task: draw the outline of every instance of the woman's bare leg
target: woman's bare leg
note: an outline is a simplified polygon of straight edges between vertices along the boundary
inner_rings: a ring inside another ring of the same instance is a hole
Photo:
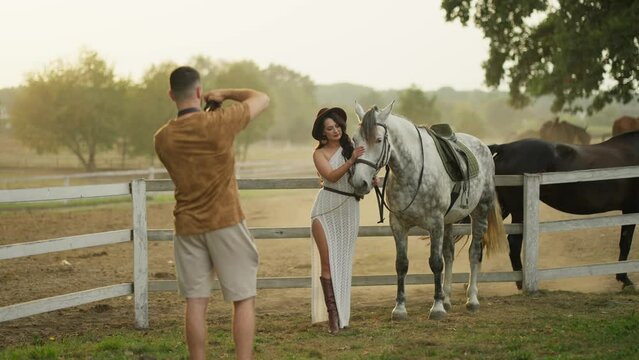
[[[311,228],[312,234],[319,252],[321,265],[321,277],[328,279],[331,278],[330,265],[329,257],[328,248],[327,242],[324,230],[321,223],[318,218],[312,221],[312,226]]]

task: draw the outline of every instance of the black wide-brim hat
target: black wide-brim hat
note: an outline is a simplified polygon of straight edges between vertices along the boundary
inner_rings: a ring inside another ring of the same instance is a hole
[[[312,136],[313,138],[319,141],[322,139],[323,127],[323,119],[330,117],[334,114],[338,116],[345,121],[347,120],[347,116],[345,111],[341,108],[337,107],[331,108],[324,108],[320,109],[316,117],[314,124],[313,123]]]

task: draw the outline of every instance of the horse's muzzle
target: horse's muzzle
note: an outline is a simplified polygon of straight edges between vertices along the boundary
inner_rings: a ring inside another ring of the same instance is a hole
[[[354,191],[357,195],[363,196],[371,192],[372,186],[372,182],[369,182],[365,180],[362,180],[357,183],[353,183]]]

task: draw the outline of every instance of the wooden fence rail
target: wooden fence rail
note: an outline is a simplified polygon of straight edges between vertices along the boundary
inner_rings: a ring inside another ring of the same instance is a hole
[[[172,229],[147,229],[146,197],[149,192],[172,191],[174,187],[170,180],[136,180],[132,183],[10,190],[0,190],[0,203],[60,200],[115,196],[131,196],[133,211],[132,228],[100,233],[0,246],[0,260],[4,260],[26,256],[132,241],[134,250],[133,283],[118,284],[7,306],[0,308],[0,322],[116,297],[133,294],[135,306],[135,325],[139,328],[148,328],[148,293],[156,291],[176,291],[176,282],[171,280],[148,280],[148,240],[168,241],[172,239]],[[539,201],[540,185],[639,177],[639,166],[633,167],[578,171],[566,173],[554,173],[496,176],[496,186],[523,186],[525,203],[524,224],[506,224],[506,232],[510,234],[524,234],[524,267],[522,272],[496,272],[480,274],[479,280],[485,282],[508,282],[523,280],[525,292],[537,292],[539,281],[567,277],[601,275],[622,272],[639,272],[639,260],[550,269],[538,269],[539,234],[545,232],[560,231],[607,226],[614,226],[639,223],[639,214],[629,214],[539,223]],[[318,189],[320,184],[313,178],[289,179],[238,179],[240,189]],[[309,227],[287,227],[283,228],[250,228],[252,235],[258,239],[310,238]],[[312,285],[309,277],[258,278],[258,289],[289,288],[308,288]],[[393,275],[353,276],[353,286],[395,285],[397,277]],[[359,231],[359,237],[393,236],[389,226],[362,226]],[[412,274],[407,276],[406,284],[429,284],[433,282],[433,274]],[[470,224],[453,226],[455,234],[470,234]],[[468,273],[455,273],[452,281],[458,283],[467,281]],[[409,235],[428,235],[423,229],[412,229]]]

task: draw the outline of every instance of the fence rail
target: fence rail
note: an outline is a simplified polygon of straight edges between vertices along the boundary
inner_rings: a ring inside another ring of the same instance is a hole
[[[117,184],[95,185],[90,185],[66,187],[52,187],[28,189],[4,190],[0,190],[0,203],[12,203],[27,202],[44,201],[69,200],[101,197],[122,196],[131,195],[130,183],[119,183]]]
[[[580,182],[610,180],[639,177],[639,166],[583,170],[578,171],[535,174],[524,174],[523,179],[524,213],[523,228],[523,291],[528,292],[536,292],[542,276],[570,277],[575,275],[591,271],[604,272],[600,275],[627,272],[623,270],[628,266],[632,269],[635,265],[639,264],[639,260],[634,261],[620,262],[601,267],[599,264],[576,268],[552,269],[539,270],[537,265],[539,256],[539,233],[549,231],[558,231],[606,226],[613,226],[638,223],[639,214],[626,214],[619,216],[601,216],[594,218],[540,223],[539,217],[540,189],[542,185],[573,183]],[[629,262],[633,265],[625,265]]]
[[[167,176],[169,172],[163,167],[151,167],[146,168],[125,170],[104,171],[75,173],[52,175],[41,175],[25,177],[1,178],[0,183],[6,188],[10,184],[42,183],[63,181],[64,186],[70,186],[72,180],[85,179],[108,178],[130,178],[128,179],[143,177],[151,180],[158,176]],[[252,161],[238,162],[236,165],[236,176],[241,177],[264,177],[276,175],[280,176],[285,175],[293,176],[306,173],[309,174],[313,173],[313,167],[307,161],[297,160],[296,161],[286,160],[272,161],[274,160],[261,160],[259,161]]]
[[[148,280],[148,240],[172,240],[172,230],[162,229],[147,229],[146,195],[150,192],[170,191],[174,189],[170,180],[136,180],[130,183],[9,190],[0,190],[0,203],[60,200],[127,195],[131,196],[133,211],[132,228],[107,232],[0,246],[0,260],[75,249],[132,241],[134,252],[133,282],[113,285],[7,306],[0,308],[0,322],[121,296],[133,294],[135,301],[135,325],[139,328],[148,328],[148,293],[158,291],[176,291],[176,282],[171,280]],[[639,177],[639,166],[635,167],[591,170],[564,173],[555,173],[497,176],[496,181],[497,186],[523,186],[525,204],[523,224],[505,224],[506,232],[510,234],[524,234],[524,271],[480,273],[479,280],[485,282],[507,282],[523,280],[525,292],[537,291],[539,280],[556,279],[566,277],[587,276],[639,271],[639,260],[549,269],[538,269],[539,234],[543,232],[560,231],[606,226],[614,226],[639,223],[639,214],[629,214],[547,222],[539,223],[539,194],[541,185]],[[308,178],[288,179],[238,179],[240,189],[319,189],[318,179]],[[258,239],[310,238],[309,227],[286,227],[282,228],[250,228],[252,235]],[[308,288],[312,285],[309,277],[258,278],[258,288],[265,289],[298,288]],[[395,285],[396,275],[353,276],[353,286]],[[393,236],[389,226],[362,226],[359,231],[359,237]],[[433,284],[433,274],[411,274],[406,277],[406,284]],[[470,224],[453,226],[455,234],[470,234]],[[468,273],[454,273],[453,282],[459,283],[467,281]],[[412,229],[409,235],[427,235],[426,230]]]
[[[5,245],[0,246],[0,260],[7,259],[64,251],[119,243],[131,241],[131,229],[89,234],[38,241]]]

